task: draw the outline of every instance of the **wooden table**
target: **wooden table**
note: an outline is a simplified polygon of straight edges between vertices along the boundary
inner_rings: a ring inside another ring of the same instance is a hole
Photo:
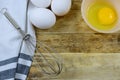
[[[56,25],[52,28],[48,30],[44,30],[36,29],[36,31],[37,39],[55,49],[62,57],[64,61],[64,67],[62,72],[60,75],[53,79],[43,78],[44,77],[39,68],[35,61],[33,61],[33,64],[30,71],[28,78],[28,80],[102,80],[120,80],[120,53],[119,55],[120,49],[120,45],[118,42],[118,37],[119,33],[118,32],[113,34],[101,34],[94,31],[89,28],[86,24],[82,18],[81,13],[81,4],[82,0],[73,0],[71,11],[65,16],[61,17],[57,17],[57,21]],[[37,54],[35,54],[35,59],[39,59],[39,55]]]

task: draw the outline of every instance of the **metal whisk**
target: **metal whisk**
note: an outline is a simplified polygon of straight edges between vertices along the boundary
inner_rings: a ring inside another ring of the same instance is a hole
[[[54,50],[45,44],[39,41],[36,41],[30,34],[26,34],[20,27],[17,23],[7,11],[7,9],[2,9],[1,12],[10,22],[16,29],[21,35],[23,40],[27,46],[28,50],[29,48],[29,53],[32,55],[32,53],[31,53],[33,50],[34,49],[36,50],[36,54],[37,52],[40,56],[41,63],[37,63],[41,69],[44,73],[49,75],[52,76],[56,76],[61,73],[62,69],[62,62],[60,58],[60,54],[59,57],[57,53],[54,53]],[[37,44],[40,48],[39,50],[36,46],[37,45],[34,45],[36,42]],[[33,59],[33,55],[32,57],[31,55],[31,59]],[[39,62],[37,61],[36,61],[34,62]],[[34,60],[36,60],[35,58]]]

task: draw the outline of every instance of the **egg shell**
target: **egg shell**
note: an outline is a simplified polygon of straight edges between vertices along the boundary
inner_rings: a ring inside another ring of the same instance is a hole
[[[30,13],[30,20],[32,24],[36,27],[40,28],[41,29],[48,29],[52,27],[55,23],[56,21],[56,17],[54,13],[48,9],[44,8],[34,8]]]
[[[51,3],[51,0],[31,0],[32,4],[36,6],[36,7],[43,8],[49,7]]]
[[[72,1],[70,0],[52,0],[51,5],[51,10],[58,16],[62,16],[66,15],[69,11],[70,10]]]

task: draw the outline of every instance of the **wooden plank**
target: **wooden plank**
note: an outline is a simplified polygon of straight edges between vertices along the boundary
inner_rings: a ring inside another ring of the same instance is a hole
[[[120,52],[120,44],[118,42],[118,34],[93,34],[77,33],[41,33],[43,34],[39,34],[37,37],[39,42],[40,41],[46,44],[52,48],[53,48],[59,53],[72,53],[70,52],[75,53],[116,53]]]
[[[43,76],[43,74],[37,70],[41,68],[37,67],[35,63],[34,62],[30,72],[28,80],[102,80],[100,79],[105,80],[120,80],[120,54],[118,53],[114,54],[114,53],[105,54],[101,53],[103,54],[98,53],[90,54],[78,53],[74,54],[73,52],[73,54],[69,53],[61,53],[62,58],[63,56],[64,62],[63,60],[64,67],[62,73],[60,75],[53,79],[48,79],[48,77]],[[37,55],[36,56],[37,58]]]

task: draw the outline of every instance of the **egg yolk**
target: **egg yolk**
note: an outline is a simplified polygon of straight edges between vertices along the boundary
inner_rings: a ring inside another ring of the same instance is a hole
[[[114,10],[108,7],[105,7],[101,8],[98,12],[98,17],[100,24],[107,25],[109,25],[115,22],[116,18],[116,14]]]

